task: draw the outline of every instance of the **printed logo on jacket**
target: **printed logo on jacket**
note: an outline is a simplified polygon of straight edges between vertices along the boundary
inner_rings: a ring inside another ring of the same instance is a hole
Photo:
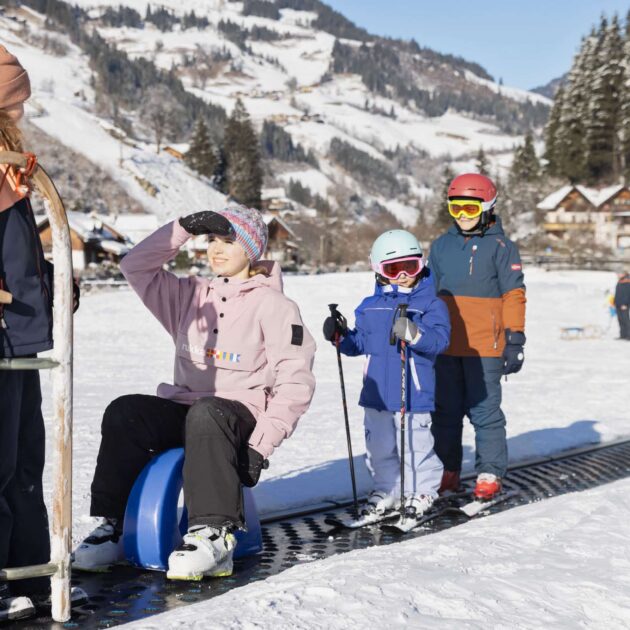
[[[241,355],[236,353],[210,348],[205,348],[184,342],[182,345],[183,350],[192,354],[202,355],[208,358],[212,358],[220,360],[223,360],[235,363],[239,363],[241,359]]]

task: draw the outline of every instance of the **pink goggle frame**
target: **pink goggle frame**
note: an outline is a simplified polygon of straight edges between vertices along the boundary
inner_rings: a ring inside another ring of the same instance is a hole
[[[417,256],[410,256],[373,264],[373,270],[377,273],[391,280],[397,280],[404,274],[410,277],[415,277],[420,274],[424,266],[422,258]]]

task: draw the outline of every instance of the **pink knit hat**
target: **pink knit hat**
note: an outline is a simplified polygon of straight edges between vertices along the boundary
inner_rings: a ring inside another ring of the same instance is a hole
[[[0,109],[6,109],[17,106],[25,102],[31,96],[31,89],[29,77],[26,71],[15,56],[8,52],[4,46],[0,45]]]
[[[245,251],[250,261],[254,262],[260,259],[264,252],[267,244],[268,236],[268,228],[264,221],[260,212],[256,209],[247,207],[243,205],[231,205],[221,210],[215,212],[229,221],[233,232],[235,241],[241,245]]]

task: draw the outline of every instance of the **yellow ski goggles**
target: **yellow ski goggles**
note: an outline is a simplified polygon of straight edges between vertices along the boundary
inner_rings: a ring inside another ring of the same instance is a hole
[[[448,207],[449,213],[453,218],[458,219],[463,217],[472,219],[480,216],[485,209],[482,201],[470,199],[454,199],[452,200],[448,199]]]

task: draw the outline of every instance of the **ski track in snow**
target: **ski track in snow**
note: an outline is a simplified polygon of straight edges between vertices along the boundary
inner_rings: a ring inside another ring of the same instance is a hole
[[[624,627],[622,609],[630,609],[627,534],[629,480],[595,490],[559,498],[472,523],[441,534],[384,548],[358,552],[294,569],[211,602],[173,613],[166,621],[150,621],[148,627],[193,627],[250,628],[292,627],[339,628],[366,623],[388,627],[462,627],[469,628],[502,627]],[[595,324],[606,326],[608,318],[604,294],[617,281],[614,274],[601,272],[549,272],[525,269],[528,296],[526,361],[522,372],[510,377],[504,388],[511,462],[630,434],[628,411],[628,375],[630,371],[630,346],[616,339],[616,321],[601,340],[561,341],[560,326]],[[172,379],[172,340],[129,289],[85,294],[75,319],[74,482],[74,542],[81,540],[94,525],[89,515],[90,486],[100,439],[100,424],[105,405],[118,396],[131,393],[153,394],[158,383]],[[352,323],[353,308],[373,289],[373,274],[367,273],[285,277],[285,292],[300,305],[305,322],[319,343],[315,363],[317,387],[313,402],[293,436],[274,453],[255,494],[261,514],[311,504],[317,501],[349,498],[351,491],[335,352],[321,337],[321,325],[333,300]],[[367,493],[371,484],[363,459],[362,411],[356,404],[361,386],[363,358],[343,358],[359,490]],[[474,435],[467,423],[464,436],[465,470],[472,470]],[[47,429],[51,438],[50,373],[42,373]],[[52,446],[49,438],[44,490],[50,505]]]

